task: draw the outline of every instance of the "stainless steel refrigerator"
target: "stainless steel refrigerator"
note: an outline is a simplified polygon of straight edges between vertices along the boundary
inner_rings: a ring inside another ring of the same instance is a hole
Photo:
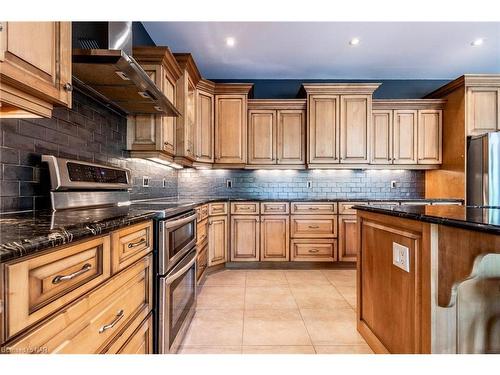
[[[467,137],[467,195],[466,204],[472,206],[500,206],[500,132],[493,132],[478,136]]]

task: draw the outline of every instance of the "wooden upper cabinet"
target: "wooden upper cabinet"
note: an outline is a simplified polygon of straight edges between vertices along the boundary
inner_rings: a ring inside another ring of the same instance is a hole
[[[212,163],[214,159],[214,97],[213,93],[214,85],[210,82],[205,80],[201,80],[198,86],[197,93],[197,111],[195,139],[196,145],[195,150],[196,160],[202,162]],[[201,87],[200,83],[204,83]]]
[[[467,99],[466,114],[467,112],[467,135],[478,135],[493,131],[500,130],[500,87],[496,86],[491,87],[468,87],[466,95]]]
[[[393,142],[394,152],[394,164],[417,164],[417,131],[418,133],[417,124],[417,110],[394,110],[394,138]]]
[[[305,165],[305,110],[279,110],[277,113],[277,163],[285,165]]]
[[[341,100],[340,121],[340,163],[368,163],[369,147],[369,135],[370,129],[369,125],[371,121],[371,95],[342,95],[340,99]]]
[[[62,105],[70,108],[72,103],[71,68],[71,22],[2,22],[0,34],[0,117],[51,117],[53,105]]]
[[[442,110],[418,110],[418,164],[442,164]]]
[[[276,164],[276,111],[272,110],[250,110],[248,117],[248,164]]]
[[[225,164],[239,166],[246,163],[247,159],[247,103],[248,93],[253,85],[247,84],[216,84],[215,93],[215,164]]]
[[[393,110],[372,110],[371,153],[370,164],[392,164],[393,152]]]
[[[339,143],[340,97],[337,95],[310,95],[308,98],[308,126],[309,154],[308,163],[327,164],[339,162]]]

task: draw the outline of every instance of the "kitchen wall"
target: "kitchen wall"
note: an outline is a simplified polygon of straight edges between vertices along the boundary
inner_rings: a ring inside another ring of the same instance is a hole
[[[73,98],[73,109],[55,108],[52,119],[0,119],[0,212],[4,212],[50,208],[49,193],[50,183],[47,167],[41,163],[41,154],[49,154],[62,157],[129,167],[132,171],[133,182],[132,199],[160,197],[177,197],[177,172],[155,163],[139,159],[127,160],[126,141],[126,118],[111,111],[104,106],[75,91]],[[148,176],[151,180],[151,188],[142,188],[142,176]],[[162,179],[166,177],[167,185],[164,189],[162,185]]]
[[[250,198],[281,198],[286,199],[309,198],[408,198],[424,198],[424,172],[420,171],[388,170],[304,170],[300,171],[286,170],[260,170],[256,171],[242,170],[201,170],[185,169],[178,172],[178,189],[179,197],[183,199],[189,199],[193,197],[237,197],[244,196]],[[232,182],[232,189],[226,188],[226,182],[229,178]],[[391,181],[396,181],[396,188],[390,189]],[[308,180],[312,182],[312,188],[307,187]]]

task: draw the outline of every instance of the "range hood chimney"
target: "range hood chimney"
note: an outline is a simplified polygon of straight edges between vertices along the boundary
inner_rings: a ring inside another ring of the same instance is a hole
[[[135,60],[132,56],[132,22],[73,22],[72,40],[73,44],[73,79],[76,87],[80,88],[112,106],[127,114],[157,114],[176,117],[180,114],[175,107],[155,84],[149,76]]]

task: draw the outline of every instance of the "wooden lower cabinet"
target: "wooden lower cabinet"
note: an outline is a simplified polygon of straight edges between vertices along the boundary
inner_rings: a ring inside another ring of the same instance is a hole
[[[258,215],[235,215],[231,217],[231,261],[259,261],[260,237],[260,226],[259,224],[260,220]]]
[[[356,215],[339,215],[338,223],[339,229],[339,261],[344,262],[355,262],[357,259],[357,220]]]
[[[291,239],[291,261],[315,261],[332,262],[337,260],[337,241],[333,239]]]
[[[289,226],[289,215],[271,215],[267,216],[262,216],[260,226],[260,261],[289,261],[289,241],[290,237]]]
[[[126,330],[122,336],[128,337],[123,344],[121,340],[117,339],[110,348],[108,348],[103,354],[153,354],[153,319],[151,313],[148,318],[143,321],[139,326],[132,331],[130,335],[128,335]],[[134,328],[135,326],[131,324],[130,328]]]
[[[209,226],[208,233],[208,266],[213,266],[219,264],[225,263],[227,259],[228,230],[228,221],[227,216],[213,216],[208,219]]]
[[[199,252],[197,256],[197,262],[196,279],[199,284],[202,280],[205,274],[208,264],[208,244],[206,244]]]
[[[153,238],[152,234],[153,230],[152,220],[147,222],[137,224],[112,233],[111,240],[114,251],[111,261],[112,272],[115,273],[125,268],[152,251],[153,242]]]
[[[291,235],[295,238],[333,238],[337,237],[337,215],[291,215]]]

